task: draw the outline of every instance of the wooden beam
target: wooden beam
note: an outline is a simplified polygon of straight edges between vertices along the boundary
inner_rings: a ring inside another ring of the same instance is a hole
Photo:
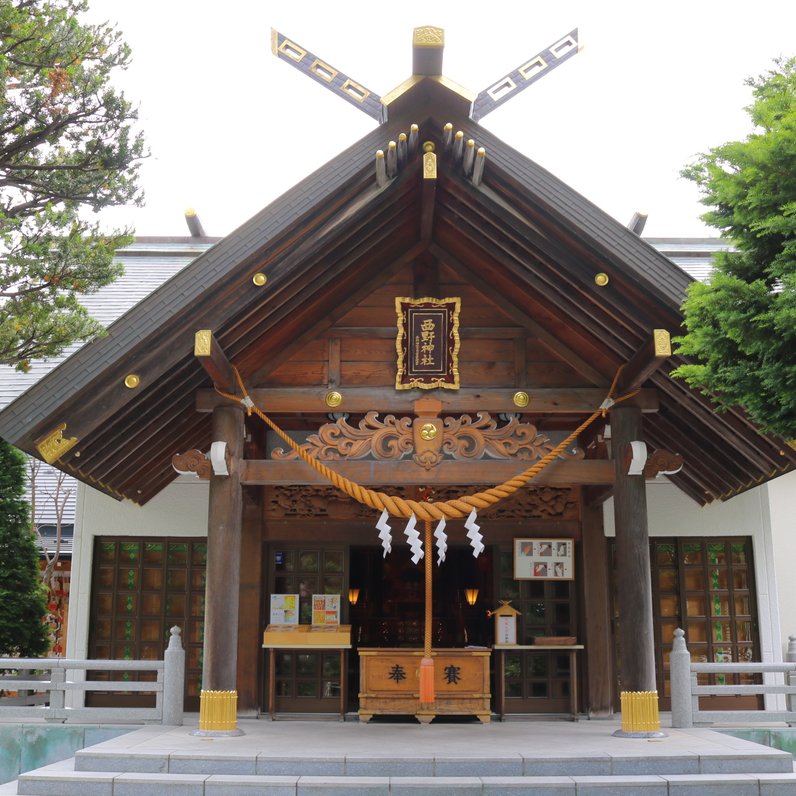
[[[369,460],[324,462],[337,473],[361,485],[396,485],[409,484],[432,485],[452,484],[489,486],[501,483],[517,475],[533,463],[514,460],[498,461],[489,459],[472,462],[447,460],[440,466],[427,470],[411,461],[377,461]],[[328,480],[315,471],[311,466],[300,460],[277,461],[273,460],[245,460],[240,463],[242,485],[270,485],[329,484]],[[552,463],[533,479],[531,485],[568,486],[578,484],[612,484],[614,479],[614,463],[607,460],[559,460]]]
[[[520,410],[514,403],[515,389],[490,389],[464,388],[457,391],[436,391],[435,396],[441,400],[443,413],[480,411],[543,414],[588,415],[600,406],[606,396],[608,388],[552,388],[526,389],[531,402]],[[299,388],[252,389],[249,394],[257,406],[267,413],[329,412],[325,399],[328,391],[326,386],[308,386]],[[425,395],[423,390],[396,391],[392,388],[343,387],[339,390],[344,398],[338,411],[356,412],[381,411],[413,413],[414,402]],[[653,389],[644,389],[623,404],[639,407],[643,413],[657,413],[659,406],[657,391]],[[229,402],[213,390],[204,389],[196,391],[196,410],[202,413],[211,412],[215,407]]]
[[[655,329],[645,342],[628,361],[623,367],[618,384],[618,393],[623,393],[640,387],[672,354],[671,341],[669,332],[664,329]]]
[[[194,354],[199,362],[211,378],[216,387],[226,392],[233,392],[238,388],[233,367],[211,330],[206,329],[195,332]]]

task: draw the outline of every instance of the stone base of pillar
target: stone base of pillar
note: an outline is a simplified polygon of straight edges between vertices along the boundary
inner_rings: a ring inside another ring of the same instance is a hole
[[[666,737],[666,733],[661,731],[658,704],[658,691],[648,691],[644,692],[620,692],[622,728],[613,733],[614,736],[629,738],[647,738]]]
[[[191,732],[191,735],[205,737],[222,737],[239,736],[245,734],[237,726],[237,691],[218,691],[202,690],[200,694],[200,708],[199,729]]]

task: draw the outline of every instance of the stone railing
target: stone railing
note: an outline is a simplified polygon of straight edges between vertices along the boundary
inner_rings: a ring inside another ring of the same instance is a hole
[[[182,725],[185,659],[179,627],[171,627],[171,636],[162,661],[100,660],[84,660],[60,658],[0,658],[0,693],[10,691],[17,692],[17,697],[0,696],[0,719],[26,719],[37,718],[55,722],[74,721],[94,723],[101,722],[138,722]],[[66,692],[142,692],[155,694],[155,708],[85,707],[66,707]],[[74,673],[89,671],[156,672],[156,680],[144,681],[74,679]]]
[[[785,722],[791,725],[796,723],[796,637],[791,636],[787,662],[711,663],[694,663],[686,646],[683,629],[677,628],[674,632],[674,640],[670,660],[670,667],[672,707],[672,728],[689,728],[699,724],[747,722]],[[784,695],[788,710],[700,710],[699,697],[712,696],[750,695],[755,696]],[[698,674],[730,675],[735,673],[762,674],[767,682],[748,685],[698,684]],[[769,682],[773,675],[782,675],[783,682]]]

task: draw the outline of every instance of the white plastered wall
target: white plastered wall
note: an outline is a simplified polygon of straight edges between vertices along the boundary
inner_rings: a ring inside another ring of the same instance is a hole
[[[82,659],[87,657],[93,551],[95,536],[203,536],[207,534],[208,501],[209,493],[208,482],[182,476],[142,507],[127,501],[119,502],[83,484],[78,487],[72,569],[72,590],[70,594],[70,609],[67,636],[67,657]]]
[[[788,636],[792,635],[796,636],[796,574],[793,567],[796,562],[796,472],[791,472],[770,482],[764,487],[769,497],[771,533],[774,556],[773,560],[777,586],[778,601],[781,619],[783,656],[787,652]]]

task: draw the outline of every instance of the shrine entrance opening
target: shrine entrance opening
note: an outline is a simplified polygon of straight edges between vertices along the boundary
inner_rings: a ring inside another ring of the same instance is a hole
[[[357,604],[350,607],[352,634],[358,647],[405,647],[422,648],[424,627],[424,578],[422,564],[412,564],[409,547],[395,546],[390,554],[384,558],[381,547],[351,548],[350,584],[360,589]],[[487,610],[493,608],[493,557],[491,548],[487,548],[476,560],[469,547],[452,547],[447,550],[446,559],[441,566],[434,565],[432,645],[442,647],[491,646],[494,636]],[[468,603],[465,590],[478,589],[473,606]]]
[[[347,712],[359,710],[360,665],[358,649],[423,649],[424,584],[423,563],[413,564],[408,546],[397,542],[385,558],[382,547],[327,543],[273,542],[266,544],[267,578],[263,607],[267,617],[272,594],[297,594],[300,622],[311,622],[312,594],[341,594],[340,621],[351,626],[351,649],[344,664],[338,650],[275,650],[274,660],[274,712],[283,714],[334,713],[340,709],[341,688],[345,683]],[[578,631],[578,602],[577,581],[518,581],[514,579],[511,541],[488,546],[477,559],[469,546],[453,545],[448,548],[445,561],[438,567],[434,550],[432,645],[436,648],[491,647],[494,641],[494,620],[487,614],[506,598],[522,612],[518,622],[518,644],[532,645],[536,636],[583,636]],[[571,684],[570,655],[562,650],[517,650],[502,657],[492,654],[490,679],[495,711],[500,660],[504,667],[505,698],[503,707],[506,713],[569,713]],[[474,604],[469,604],[466,591],[478,589]],[[268,659],[265,655],[264,685],[269,682]],[[349,591],[356,590],[356,602],[350,602]],[[262,709],[269,709],[264,688]]]

